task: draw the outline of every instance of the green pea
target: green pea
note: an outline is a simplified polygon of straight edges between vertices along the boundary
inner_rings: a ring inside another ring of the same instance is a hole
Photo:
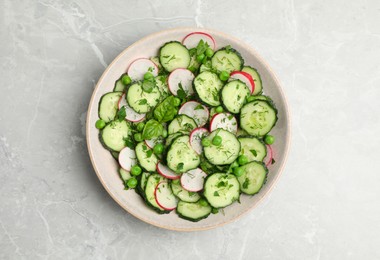
[[[239,165],[237,161],[234,161],[231,165],[230,167],[233,168],[239,167]]]
[[[201,144],[202,142],[202,146],[205,147],[207,147],[211,145],[211,143],[210,139],[206,138],[203,138]]]
[[[208,57],[212,57],[214,55],[214,51],[210,48],[207,48],[205,52],[206,56]]]
[[[266,135],[264,139],[265,143],[269,145],[273,144],[275,141],[275,137],[271,135]]]
[[[136,187],[138,182],[136,178],[134,177],[130,178],[127,182],[127,185],[128,187],[133,189],[134,188]]]
[[[248,159],[247,156],[243,155],[241,155],[238,157],[238,161],[239,165],[244,165],[248,163]]]
[[[145,80],[149,80],[153,78],[154,78],[153,74],[149,72],[148,72],[144,74],[144,78]]]
[[[165,129],[163,129],[161,135],[164,139],[165,138],[168,136],[168,131]]]
[[[141,122],[137,124],[137,131],[141,132],[142,131],[143,131],[145,124],[144,122]]]
[[[205,55],[203,54],[201,54],[196,57],[196,58],[198,62],[202,63],[202,62],[205,57]]]
[[[130,84],[132,82],[131,78],[127,75],[123,75],[121,80],[123,84],[124,86],[125,84],[125,86]]]
[[[217,214],[219,211],[217,208],[212,208],[212,214]]]
[[[199,203],[200,205],[205,207],[209,205],[208,204],[206,200],[202,198],[199,200]]]
[[[222,142],[222,138],[220,136],[216,135],[212,140],[212,144],[216,146],[220,146]]]
[[[244,169],[240,167],[236,167],[235,169],[234,167],[234,172],[235,176],[239,177],[243,175],[244,171]]]
[[[104,128],[106,124],[104,120],[100,119],[98,120],[97,120],[95,125],[97,129],[103,129]]]
[[[228,72],[226,71],[222,71],[219,75],[220,80],[225,81],[227,81],[228,80],[230,76]]]
[[[248,96],[247,98],[247,102],[251,102],[255,100],[257,98],[254,96]]]
[[[142,172],[142,170],[140,166],[136,165],[135,165],[133,166],[132,166],[131,170],[131,174],[135,176],[137,176],[141,174]]]
[[[223,111],[224,110],[222,106],[217,106],[219,107],[216,107],[215,111],[218,113],[222,113]]]
[[[172,105],[176,106],[179,106],[181,104],[181,100],[179,98],[175,98],[173,103],[175,103]]]
[[[142,134],[140,133],[136,133],[135,135],[134,133],[134,138],[136,142],[140,142],[143,141]]]
[[[163,144],[156,144],[153,149],[153,152],[157,155],[162,154],[164,149],[164,148]]]

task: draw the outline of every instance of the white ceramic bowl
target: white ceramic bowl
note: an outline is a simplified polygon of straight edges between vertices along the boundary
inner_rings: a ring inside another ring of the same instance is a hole
[[[119,55],[115,59],[107,68],[100,79],[94,91],[89,105],[87,119],[86,135],[89,154],[96,173],[103,186],[115,201],[129,213],[145,222],[161,228],[180,231],[190,231],[210,229],[221,226],[234,220],[251,210],[270,192],[280,175],[285,164],[290,144],[290,123],[289,112],[285,96],[279,82],[272,71],[262,58],[249,46],[240,40],[217,31],[207,29],[191,28],[176,28],[155,33],[143,38],[130,46]],[[160,47],[166,42],[176,40],[181,41],[189,33],[196,31],[207,32],[215,38],[218,48],[230,45],[241,53],[247,65],[255,67],[261,75],[264,93],[270,96],[274,101],[277,107],[279,120],[271,132],[277,139],[273,146],[274,156],[276,163],[270,166],[267,181],[258,195],[252,196],[241,195],[241,204],[236,203],[223,209],[225,214],[212,214],[207,218],[198,222],[192,222],[179,218],[174,211],[169,214],[160,215],[147,207],[139,195],[133,190],[125,191],[123,184],[118,174],[118,164],[108,151],[104,149],[99,140],[99,131],[95,127],[95,123],[98,118],[98,103],[102,95],[113,90],[114,82],[125,72],[132,61],[138,58],[156,56]]]

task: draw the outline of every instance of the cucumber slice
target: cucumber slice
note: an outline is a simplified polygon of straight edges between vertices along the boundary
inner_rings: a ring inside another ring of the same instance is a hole
[[[241,145],[241,148],[240,155],[244,155],[248,158],[248,162],[255,161],[263,161],[267,154],[266,146],[263,141],[257,138],[253,137],[240,137],[238,139]]]
[[[251,135],[261,137],[269,133],[271,129],[275,126],[277,119],[277,110],[266,101],[259,100],[255,100],[243,106],[241,110],[240,119],[240,124],[241,128]]]
[[[181,68],[186,68],[189,66],[191,58],[188,49],[183,45],[179,42],[175,41],[171,42],[169,42],[160,48],[160,55],[159,53],[160,62],[162,66],[166,71],[171,72],[176,69]]]
[[[217,208],[223,208],[231,204],[239,199],[240,193],[240,186],[238,181],[235,175],[222,173],[216,173],[209,176],[206,180],[204,187],[204,195],[205,197],[212,207]]]
[[[145,189],[145,198],[148,205],[152,207],[155,211],[161,214],[168,213],[170,212],[159,206],[156,201],[155,194],[155,190],[158,184],[161,182],[167,180],[162,176],[161,175],[154,173],[156,174],[152,174],[148,177]]]
[[[215,165],[223,165],[230,164],[238,158],[240,151],[240,143],[234,134],[230,133],[230,132],[223,129],[218,129],[214,131],[207,137],[210,141],[211,145],[204,148],[204,155],[208,161]],[[222,141],[219,146],[212,144],[212,141],[215,136],[221,137]]]
[[[233,71],[239,71],[243,68],[244,61],[239,52],[232,48],[229,48],[225,47],[216,52],[211,59],[211,62],[212,68],[219,72],[225,71],[229,73]]]
[[[104,120],[107,123],[113,120],[114,120],[118,110],[118,103],[123,93],[121,92],[111,92],[104,94],[101,98],[99,104],[98,114],[100,119]]]
[[[226,84],[223,88],[221,92],[222,101],[225,108],[230,112],[236,114],[240,112],[240,110],[245,102],[246,102],[246,98],[250,95],[250,91],[246,84],[239,80],[233,80]]]
[[[116,92],[124,92],[126,87],[122,82],[121,77],[115,82],[115,83],[113,91]]]
[[[219,93],[223,86],[223,82],[219,79],[218,75],[212,72],[207,71],[203,71],[205,72],[200,73],[194,80],[193,82],[195,90],[197,93],[200,99],[205,103],[212,106],[216,106],[220,105],[220,97]]]
[[[195,202],[191,203],[189,202],[179,201],[176,212],[177,212],[178,216],[184,219],[196,222],[208,217],[212,210],[212,208],[208,205],[204,206],[199,202]]]
[[[124,184],[125,185],[128,180],[132,177],[130,173],[130,172],[127,171],[122,168],[119,168],[119,174]]]
[[[167,76],[160,75],[155,78],[156,84],[157,87],[160,93],[160,101],[164,100],[164,99],[170,95],[170,93],[167,82]]]
[[[125,140],[129,138],[131,133],[131,129],[129,125],[126,121],[122,120],[124,121],[113,121],[106,125],[100,133],[100,139],[105,148],[106,148],[111,151],[118,152],[120,152],[125,146],[126,148]]]
[[[151,174],[147,172],[142,172],[138,177],[137,175],[138,184],[136,188],[136,192],[145,200],[146,200],[145,195],[145,189],[147,182],[148,177],[151,175]]]
[[[244,72],[249,73],[252,77],[254,81],[255,85],[255,88],[253,93],[251,94],[254,95],[258,95],[262,93],[262,81],[260,75],[257,71],[257,70],[249,66],[244,66],[242,70]]]
[[[154,172],[156,170],[156,166],[158,162],[158,160],[152,149],[149,148],[145,143],[146,142],[141,142],[137,144],[135,149],[137,158],[141,167],[143,167],[146,171],[150,172]]]
[[[172,181],[171,183],[171,187],[174,195],[178,197],[181,201],[188,202],[196,202],[201,198],[199,194],[196,192],[191,192],[184,189],[183,188],[179,182]]]
[[[134,83],[128,88],[127,97],[127,101],[130,107],[136,112],[141,114],[149,112],[151,109],[157,105],[160,99],[160,92],[156,85],[150,93],[144,91],[142,87],[141,83]]]
[[[240,186],[241,191],[246,194],[251,195],[258,193],[264,184],[265,183],[268,172],[268,170],[264,164],[260,162],[259,162],[254,161],[240,167],[244,170],[244,172],[238,179]]]
[[[165,141],[165,146],[167,146],[167,147],[171,145],[174,139],[182,135],[182,133],[177,132],[169,135],[168,136]]]
[[[167,156],[167,166],[172,170],[177,173],[181,173],[189,171],[189,170],[197,168],[200,163],[200,159],[198,154],[193,150],[189,142],[189,136],[180,136],[175,139],[171,145],[168,151]]]
[[[173,134],[179,132],[186,134],[189,134],[193,129],[197,128],[197,124],[196,123],[193,119],[186,115],[182,114],[183,115],[179,115],[169,124],[168,129],[168,134]]]

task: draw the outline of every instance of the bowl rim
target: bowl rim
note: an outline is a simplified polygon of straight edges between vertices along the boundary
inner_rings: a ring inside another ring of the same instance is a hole
[[[287,161],[290,150],[290,146],[292,135],[291,130],[291,118],[289,104],[286,96],[284,93],[282,85],[274,72],[267,62],[259,54],[256,50],[245,42],[234,36],[232,36],[220,31],[208,28],[191,27],[188,26],[184,27],[178,27],[162,30],[145,36],[130,45],[117,55],[107,67],[102,74],[93,90],[87,111],[86,122],[86,138],[87,148],[92,166],[97,176],[103,187],[115,202],[126,211],[133,216],[138,219],[153,226],[168,230],[184,232],[200,231],[214,229],[225,225],[234,222],[253,210],[255,208],[265,199],[274,188],[283,172]],[[255,55],[262,64],[270,73],[278,87],[280,93],[284,103],[285,113],[287,124],[287,134],[285,144],[284,158],[278,170],[278,174],[274,178],[272,184],[269,188],[255,204],[243,211],[235,217],[228,219],[221,223],[215,225],[204,227],[181,228],[168,226],[164,225],[160,225],[147,219],[143,219],[139,215],[132,212],[126,207],[124,206],[122,202],[118,197],[113,195],[111,191],[103,179],[96,166],[90,145],[90,111],[93,106],[95,95],[99,88],[101,83],[113,65],[118,60],[131,48],[150,38],[154,38],[160,35],[177,31],[181,31],[182,30],[189,30],[206,32],[211,34],[214,33],[218,34],[224,37],[239,41],[241,45]]]

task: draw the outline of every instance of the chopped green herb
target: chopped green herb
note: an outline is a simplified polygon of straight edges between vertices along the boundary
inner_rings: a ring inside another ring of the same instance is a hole
[[[256,157],[257,155],[257,151],[253,149],[249,151]]]
[[[218,192],[219,191],[215,191],[213,195],[218,197],[219,196],[220,196]]]

